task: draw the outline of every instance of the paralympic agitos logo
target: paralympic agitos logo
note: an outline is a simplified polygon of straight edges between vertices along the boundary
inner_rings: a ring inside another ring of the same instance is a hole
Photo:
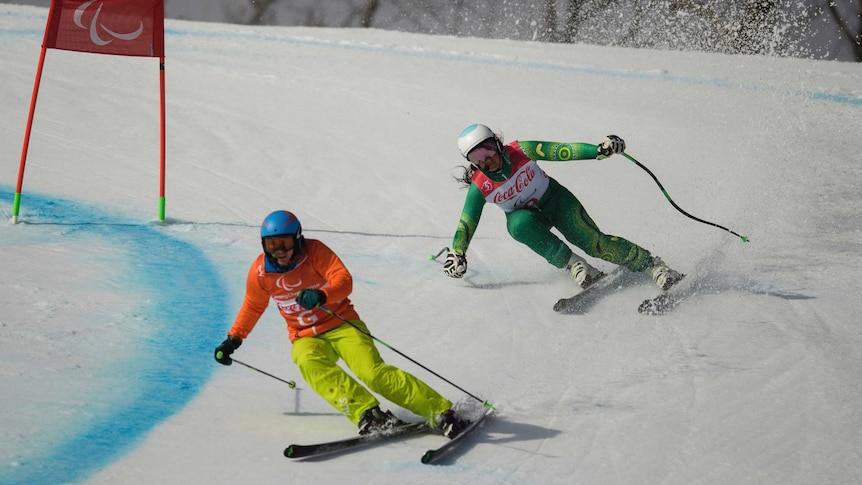
[[[116,32],[100,22],[99,18],[103,7],[103,3],[99,2],[94,15],[87,26],[84,23],[84,16],[90,6],[96,2],[96,0],[89,0],[78,7],[75,11],[73,16],[73,20],[76,26],[83,29],[88,29],[90,39],[95,45],[102,46],[108,45],[115,40],[131,41],[137,39],[143,33],[144,29],[143,21],[139,21],[139,25],[137,29],[131,32]]]

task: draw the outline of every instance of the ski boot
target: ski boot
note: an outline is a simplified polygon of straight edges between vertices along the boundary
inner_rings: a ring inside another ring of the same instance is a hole
[[[384,412],[378,406],[374,406],[363,413],[358,424],[360,436],[372,433],[383,432],[397,426],[405,424],[388,410]]]
[[[658,257],[653,257],[649,265],[646,270],[656,285],[664,291],[669,289],[684,277],[684,275],[670,268]]]
[[[457,415],[454,410],[451,409],[439,415],[436,419],[437,428],[441,431],[443,435],[450,439],[454,438],[464,430],[470,423],[469,421]]]
[[[599,270],[590,266],[586,261],[573,254],[571,257],[569,262],[565,268],[574,282],[584,290],[606,275]]]

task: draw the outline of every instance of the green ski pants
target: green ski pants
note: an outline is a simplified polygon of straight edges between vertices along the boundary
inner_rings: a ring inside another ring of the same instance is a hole
[[[572,251],[561,239],[551,232],[551,228],[556,228],[568,241],[584,251],[587,255],[626,267],[632,271],[638,272],[646,269],[652,257],[649,251],[623,238],[604,234],[593,221],[577,198],[567,189],[552,178],[547,192],[534,209],[519,209],[506,214],[508,232],[516,240],[526,245],[555,267],[562,268],[569,262]]]

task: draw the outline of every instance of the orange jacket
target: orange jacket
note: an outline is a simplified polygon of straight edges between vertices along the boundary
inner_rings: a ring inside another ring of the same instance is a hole
[[[337,255],[323,243],[317,240],[305,239],[298,262],[292,270],[282,273],[265,271],[265,254],[261,253],[250,267],[247,278],[244,302],[228,335],[245,339],[252,330],[268,306],[270,297],[274,301],[286,322],[291,343],[297,339],[321,334],[344,323],[320,308],[306,310],[300,307],[295,299],[300,289],[321,289],[326,295],[325,307],[346,320],[360,319],[348,297],[352,290],[352,276]]]

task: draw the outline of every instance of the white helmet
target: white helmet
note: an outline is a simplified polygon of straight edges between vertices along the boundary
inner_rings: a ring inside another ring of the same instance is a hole
[[[464,129],[461,133],[458,139],[458,147],[462,156],[466,158],[469,152],[484,141],[493,138],[499,144],[500,141],[496,134],[487,126],[482,124],[473,124]]]

